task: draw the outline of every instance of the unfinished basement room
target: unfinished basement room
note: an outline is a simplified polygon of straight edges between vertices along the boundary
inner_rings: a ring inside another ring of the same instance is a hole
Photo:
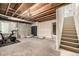
[[[77,3],[0,3],[0,56],[79,56],[79,4]]]

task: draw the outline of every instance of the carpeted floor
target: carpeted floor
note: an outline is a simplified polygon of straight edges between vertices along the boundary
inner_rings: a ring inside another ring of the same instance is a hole
[[[55,45],[54,46],[55,42],[53,42],[53,40],[40,39],[34,38],[26,38],[24,39],[19,39],[20,41],[20,43],[18,43],[10,45],[4,47],[0,47],[0,55],[3,56],[56,56],[60,55],[60,52],[55,50],[54,51]]]

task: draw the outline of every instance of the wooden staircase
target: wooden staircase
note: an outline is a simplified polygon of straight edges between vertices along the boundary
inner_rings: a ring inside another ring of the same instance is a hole
[[[64,19],[64,23],[62,35],[60,47],[61,48],[72,51],[78,53],[79,53],[79,43],[76,31],[75,26],[74,20],[73,17],[68,17]]]

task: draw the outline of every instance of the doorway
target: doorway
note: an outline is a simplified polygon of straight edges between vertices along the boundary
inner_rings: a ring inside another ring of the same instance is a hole
[[[31,29],[32,35],[37,36],[37,26],[32,26]]]

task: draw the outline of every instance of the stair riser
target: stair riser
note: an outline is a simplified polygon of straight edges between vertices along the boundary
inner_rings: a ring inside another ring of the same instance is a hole
[[[74,44],[66,42],[61,42],[61,44],[74,47],[77,48],[79,47],[79,45]]]
[[[73,40],[67,39],[63,39],[61,40],[72,42],[78,43],[78,40],[73,39],[75,40]]]
[[[60,46],[60,48],[61,48],[72,51],[73,52],[79,53],[79,50],[72,49],[64,46]]]

